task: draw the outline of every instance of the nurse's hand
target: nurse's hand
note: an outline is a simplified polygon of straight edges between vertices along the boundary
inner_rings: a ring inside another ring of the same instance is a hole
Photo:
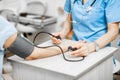
[[[78,41],[77,43],[79,44],[75,44],[73,47],[78,49],[76,50],[71,52],[72,57],[73,56],[77,56],[75,57],[80,56],[86,56],[90,53],[95,51],[95,44],[93,43],[88,43],[84,41]]]
[[[52,42],[55,44],[60,44],[61,43],[62,35],[62,33],[60,32],[56,32],[58,33],[51,33],[55,36],[59,36],[61,39],[57,39],[56,37],[51,37]]]

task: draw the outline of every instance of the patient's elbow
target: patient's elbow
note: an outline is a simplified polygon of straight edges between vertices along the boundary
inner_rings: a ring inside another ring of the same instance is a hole
[[[39,58],[40,60],[42,57],[40,53],[41,53],[41,52],[39,48],[35,47],[34,48],[34,49],[32,53],[27,57],[24,59],[29,60],[34,60]]]

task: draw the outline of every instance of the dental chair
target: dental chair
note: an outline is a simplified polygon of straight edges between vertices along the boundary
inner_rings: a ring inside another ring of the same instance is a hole
[[[26,6],[27,6],[26,9],[27,7],[26,12],[23,12],[19,13],[19,15],[18,20],[20,16],[21,18],[21,16],[25,17],[25,16],[30,14],[32,15],[26,17],[32,18],[32,16],[41,16],[45,14],[46,13],[46,9],[47,9],[46,5],[39,1],[30,1],[32,2],[28,2]],[[34,25],[19,23],[17,23],[16,26],[17,30],[22,33],[23,33],[26,38],[27,36],[27,34],[31,34],[37,31],[38,31],[38,29],[34,27]],[[22,7],[22,6],[21,5],[21,7]]]

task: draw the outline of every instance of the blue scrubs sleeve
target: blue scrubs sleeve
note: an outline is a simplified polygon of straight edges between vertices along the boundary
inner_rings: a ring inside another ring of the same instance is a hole
[[[64,10],[68,13],[72,12],[71,11],[71,0],[66,0],[64,7]]]
[[[14,26],[2,17],[0,15],[0,49],[1,51],[5,49],[3,48],[5,41],[11,36],[17,32],[17,31]]]
[[[106,10],[105,8],[106,14],[106,18],[108,23],[115,22],[120,22],[120,0],[107,0],[106,3]]]

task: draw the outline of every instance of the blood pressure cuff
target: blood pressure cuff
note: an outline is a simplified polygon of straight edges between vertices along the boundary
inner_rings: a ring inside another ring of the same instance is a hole
[[[27,39],[21,34],[18,34],[17,38],[16,39],[11,45],[8,49],[8,50],[14,54],[15,54],[23,58],[25,58],[29,56],[33,51],[34,47],[33,43],[31,42]]]

